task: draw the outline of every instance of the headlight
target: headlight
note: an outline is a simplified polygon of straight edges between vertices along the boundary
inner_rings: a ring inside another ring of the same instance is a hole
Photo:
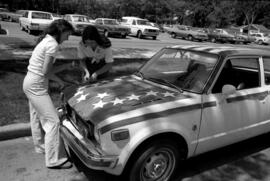
[[[100,143],[100,137],[99,132],[96,126],[95,125],[94,132],[94,136],[97,142]]]

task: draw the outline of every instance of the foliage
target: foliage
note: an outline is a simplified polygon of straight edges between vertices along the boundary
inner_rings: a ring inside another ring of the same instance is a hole
[[[78,13],[87,15],[94,19],[100,17],[106,17],[119,19],[123,16],[136,16],[149,19],[150,21],[160,23],[177,23],[190,25],[198,27],[225,27],[229,25],[235,25],[262,24],[270,28],[269,18],[270,20],[270,2],[266,0],[185,0],[45,0],[30,0],[26,1],[20,0],[2,0],[4,4],[8,5],[9,9],[33,9],[53,12],[61,14],[74,13]]]

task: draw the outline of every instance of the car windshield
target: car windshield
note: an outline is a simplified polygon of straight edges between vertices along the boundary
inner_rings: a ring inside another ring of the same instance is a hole
[[[74,22],[89,22],[89,18],[85,16],[73,16]]]
[[[51,15],[47,13],[35,12],[33,12],[32,15],[32,19],[48,19],[48,20],[52,19]]]
[[[104,24],[111,25],[117,25],[118,24],[116,20],[110,19],[104,19]]]
[[[146,20],[137,20],[137,24],[140,25],[150,25],[150,23]]]
[[[205,86],[217,63],[218,56],[214,54],[191,51],[183,49],[165,48],[158,53],[141,68],[139,72],[142,78],[154,81],[162,84],[162,83],[166,82],[169,87],[169,83],[175,87],[178,87],[179,89],[197,93],[202,93]]]

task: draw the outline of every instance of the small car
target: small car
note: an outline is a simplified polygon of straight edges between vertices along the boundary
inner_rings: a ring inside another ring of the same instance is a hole
[[[104,34],[106,37],[114,35],[119,35],[123,38],[126,38],[127,35],[130,34],[130,28],[123,26],[118,23],[116,19],[102,18],[98,18],[96,19],[95,20],[95,25],[97,29],[98,29],[100,33]]]
[[[176,38],[178,37],[190,40],[191,41],[197,40],[200,41],[204,41],[208,40],[208,36],[207,33],[204,32],[199,29],[196,29],[192,27],[183,25],[173,25],[173,27],[168,29],[167,31],[171,36],[172,38]]]
[[[131,31],[130,35],[131,35],[135,36],[141,39],[144,37],[152,37],[153,40],[157,40],[156,39],[159,34],[159,28],[153,27],[147,19],[143,19],[138,17],[126,16],[121,18],[121,23],[124,27],[125,26],[129,27]]]
[[[242,141],[270,131],[270,52],[266,50],[241,47],[185,45],[176,45],[161,49],[134,74],[116,78],[104,80],[96,83],[79,85],[67,88],[61,93],[62,105],[58,110],[61,123],[61,134],[68,149],[89,168],[100,170],[116,175],[124,174],[127,181],[162,181],[171,179],[178,172],[177,167],[184,160],[206,152]]]
[[[251,34],[251,37],[252,35],[255,39],[255,43],[259,44],[260,45],[269,45],[270,43],[270,38],[268,34],[264,33],[254,33],[256,34]]]
[[[93,25],[93,24],[88,16],[84,15],[76,14],[66,14],[64,17],[65,20],[69,21],[72,25],[75,31],[75,34],[80,35],[81,35],[85,27],[89,25]]]
[[[223,29],[215,29],[213,30],[208,30],[208,34],[209,40],[213,43],[219,42],[224,43],[232,43],[232,44],[236,43],[236,39],[234,35],[230,34],[230,33]]]
[[[41,11],[28,11],[28,10],[24,12],[24,13],[19,19],[19,25],[21,30],[25,30],[30,34],[31,34],[35,31],[42,31],[48,27],[51,23],[53,21],[53,17],[52,13]]]

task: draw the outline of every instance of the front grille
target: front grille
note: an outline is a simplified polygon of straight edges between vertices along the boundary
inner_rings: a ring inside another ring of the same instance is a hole
[[[148,28],[148,32],[157,32],[157,30],[149,29]]]

